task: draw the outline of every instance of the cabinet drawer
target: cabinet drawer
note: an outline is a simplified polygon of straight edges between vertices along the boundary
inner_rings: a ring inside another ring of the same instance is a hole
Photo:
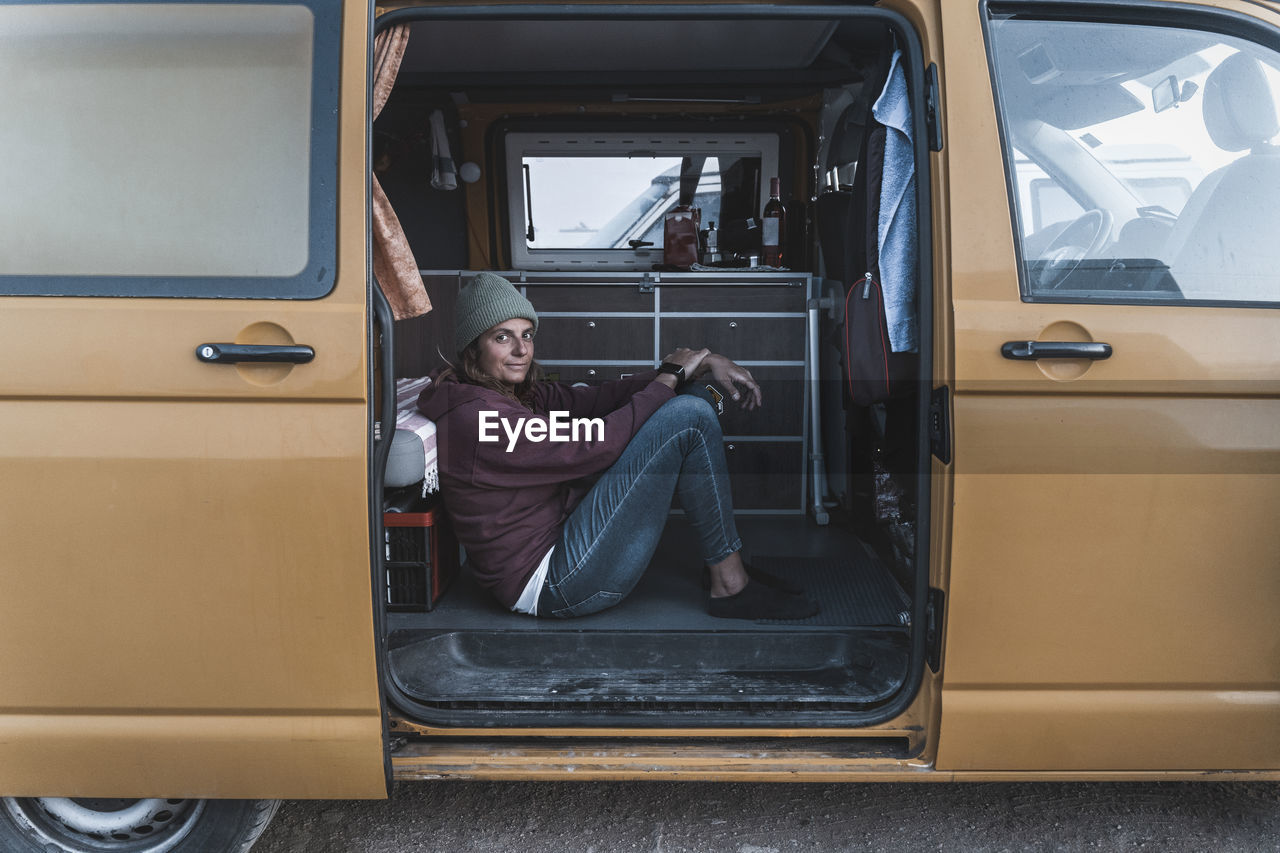
[[[661,308],[663,312],[715,312],[738,311],[780,312],[806,312],[805,290],[802,286],[774,285],[689,285],[663,284],[659,286],[661,298]]]
[[[637,284],[617,285],[584,284],[579,285],[527,284],[526,295],[538,312],[653,312],[654,298],[652,293],[642,293]]]
[[[541,318],[536,339],[535,354],[539,360],[615,360],[642,361],[653,358],[653,320],[638,318],[576,318]]]
[[[725,444],[726,461],[730,477],[735,509],[763,509],[794,510],[802,508],[806,474],[802,442],[730,441]]]
[[[704,376],[700,384],[712,384],[725,395],[724,412],[720,417],[721,430],[726,435],[802,435],[804,416],[804,372],[802,367],[757,366],[749,369],[762,391],[763,404],[753,411],[747,411],[729,397],[732,390],[711,381],[710,376]]]
[[[660,357],[670,352],[677,346],[693,348],[706,347],[737,361],[803,361],[805,357],[806,318],[765,318],[746,316],[740,317],[689,318],[661,318]]]
[[[652,370],[654,365],[650,362],[625,365],[613,365],[595,366],[542,364],[547,380],[570,383],[585,382],[591,384],[621,379],[636,373]]]

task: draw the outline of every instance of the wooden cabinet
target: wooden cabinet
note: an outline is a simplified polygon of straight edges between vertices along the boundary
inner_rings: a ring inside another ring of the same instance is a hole
[[[735,510],[741,512],[795,509],[803,500],[803,494],[796,491],[802,487],[805,464],[804,444],[799,441],[761,440],[738,436],[726,439],[725,446],[727,467],[730,477]]]
[[[765,404],[755,411],[746,411],[729,400],[725,401],[725,410],[721,418],[722,429],[727,436],[803,436],[805,429],[806,386],[803,367],[790,366],[753,365],[748,368],[760,386]]]
[[[809,372],[806,305],[811,294],[811,277],[803,274],[717,273],[542,273],[508,274],[540,313],[536,354],[548,377],[562,381],[605,381],[655,366],[677,346],[706,347],[730,357],[750,370],[762,388],[765,405],[748,413],[726,396],[721,420],[737,512],[745,514],[804,513],[807,487]]]
[[[649,360],[653,345],[653,318],[615,318],[603,313],[571,317],[548,315],[539,310],[539,326],[536,338],[535,355],[538,361],[544,365],[569,361],[592,361]],[[530,293],[530,297],[537,309],[537,293]]]
[[[654,367],[651,361],[632,363],[602,365],[562,364],[558,363],[548,364],[538,361],[543,366],[545,378],[550,381],[567,382],[571,384],[581,382],[592,384],[626,378],[634,374],[650,370]]]
[[[724,316],[694,317],[662,317],[658,348],[664,354],[679,346],[704,346],[733,358],[736,362],[770,362],[803,361],[806,320],[804,316],[759,316],[740,311]]]

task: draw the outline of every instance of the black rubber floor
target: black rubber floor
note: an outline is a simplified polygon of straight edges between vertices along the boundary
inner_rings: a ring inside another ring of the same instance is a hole
[[[542,719],[536,715],[561,711],[582,714],[640,714],[653,707],[732,716],[736,709],[788,708],[797,713],[868,708],[885,701],[900,688],[907,669],[909,639],[898,618],[909,600],[874,554],[847,531],[814,525],[805,518],[740,517],[749,562],[801,584],[822,608],[816,616],[800,621],[753,621],[714,618],[707,614],[696,539],[683,519],[672,519],[651,563],[635,590],[619,605],[601,613],[573,619],[532,617],[503,610],[464,573],[431,614],[392,614],[389,659],[392,676],[403,694],[429,707],[448,710],[450,722],[475,722],[468,714],[501,707],[509,719]]]
[[[633,702],[679,706],[737,706],[771,704],[813,709],[826,705],[869,705],[887,700],[900,687],[907,663],[907,642],[902,635],[870,631],[736,632],[586,632],[561,630],[514,636],[505,632],[453,631],[419,638],[390,652],[395,682],[404,693],[420,702],[457,708],[490,705],[554,708]]]
[[[595,615],[563,620],[506,612],[464,571],[433,612],[420,614],[391,614],[392,631],[451,630],[544,631],[549,630],[788,631],[832,628],[897,627],[900,613],[908,609],[909,598],[874,554],[847,531],[816,525],[804,518],[740,517],[748,559],[761,568],[797,581],[822,608],[816,616],[799,621],[751,621],[714,618],[706,613],[707,594],[701,587],[701,563],[693,533],[681,519],[673,519],[646,573],[630,596],[614,608]]]
[[[861,549],[840,557],[816,558],[773,556],[759,556],[752,561],[773,574],[786,577],[799,583],[810,597],[820,603],[821,611],[815,616],[803,621],[775,624],[870,627],[897,626],[901,624],[900,615],[909,611],[909,600],[891,576],[867,550]]]

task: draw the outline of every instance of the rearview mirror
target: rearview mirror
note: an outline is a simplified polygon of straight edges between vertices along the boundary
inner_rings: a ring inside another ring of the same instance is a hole
[[[1198,90],[1198,85],[1190,80],[1180,84],[1175,76],[1171,75],[1155,85],[1152,90],[1152,100],[1154,111],[1159,113],[1189,100]]]

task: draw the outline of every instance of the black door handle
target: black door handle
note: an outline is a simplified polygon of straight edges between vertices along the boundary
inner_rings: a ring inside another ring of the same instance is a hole
[[[1103,360],[1109,358],[1112,354],[1113,350],[1110,344],[1098,342],[1055,342],[1033,341],[1009,341],[1002,346],[1001,353],[1006,358],[1016,360],[1059,359],[1080,359]]]
[[[312,347],[301,345],[246,345],[227,343],[206,343],[196,347],[196,355],[199,360],[208,363],[226,364],[245,363],[283,363],[302,364],[312,361],[315,353]]]

